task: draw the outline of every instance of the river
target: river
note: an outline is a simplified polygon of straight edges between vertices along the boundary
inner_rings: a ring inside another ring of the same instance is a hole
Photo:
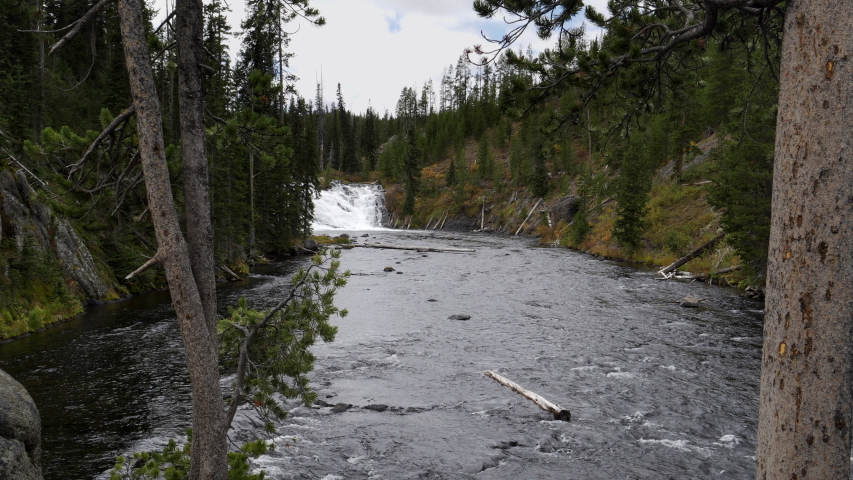
[[[316,346],[317,364],[311,378],[323,404],[305,407],[290,403],[291,413],[275,433],[276,449],[255,462],[271,479],[605,479],[712,478],[745,479],[754,477],[762,321],[761,303],[740,297],[735,290],[694,283],[655,280],[654,272],[562,249],[542,248],[531,239],[481,234],[373,229],[349,233],[362,243],[475,249],[474,253],[443,253],[357,248],[342,252],[341,265],[353,272],[348,285],[339,291],[335,304],[350,311],[349,317],[333,319],[339,330],[336,342]],[[45,479],[101,478],[118,454],[152,448],[180,435],[189,424],[189,394],[179,333],[165,293],[151,293],[113,304],[94,307],[73,320],[0,346],[0,366],[26,385],[42,413]],[[269,306],[285,292],[288,276],[308,259],[300,258],[256,269],[246,282],[220,287],[220,311],[244,295],[252,306]],[[490,368],[571,411],[572,422],[559,422],[530,402],[482,374]],[[261,434],[248,415],[238,417],[235,437],[252,440]],[[698,310],[679,307],[678,301],[687,294],[706,299]],[[344,413],[332,413],[331,404],[353,404]],[[456,314],[471,315],[469,320],[450,320]]]
[[[754,470],[762,306],[729,289],[653,279],[655,273],[561,249],[540,248],[530,239],[440,232],[371,231],[360,242],[476,249],[476,253],[436,253],[358,248],[342,252],[342,265],[354,273],[335,302],[352,313],[334,321],[340,328],[336,342],[316,347],[317,367],[312,378],[323,402],[354,404],[354,408],[334,415],[329,407],[297,407],[278,430],[278,448],[257,462],[273,478],[356,479],[455,478],[753,478]],[[151,447],[180,434],[188,424],[188,390],[178,331],[165,294],[152,293],[114,304],[93,307],[75,320],[0,346],[0,365],[25,385],[38,404],[43,420],[45,470],[47,479],[92,478],[108,469],[116,454]],[[269,305],[285,288],[286,278],[305,258],[258,269],[247,282],[220,289],[222,308],[244,294],[252,305]],[[535,405],[483,375],[490,368],[572,411],[571,423],[554,421]],[[699,310],[677,306],[686,294],[707,298]],[[364,408],[375,403],[390,406],[383,413]],[[470,321],[448,320],[454,314],[471,315]]]

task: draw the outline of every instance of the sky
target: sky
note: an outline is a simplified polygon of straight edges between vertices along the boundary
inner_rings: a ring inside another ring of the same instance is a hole
[[[392,115],[403,87],[414,87],[419,94],[424,83],[431,78],[437,88],[444,69],[451,64],[455,65],[465,48],[480,44],[487,46],[480,34],[481,30],[493,38],[498,38],[511,29],[500,16],[482,20],[473,10],[471,0],[313,0],[309,3],[326,18],[326,26],[314,27],[303,21],[289,25],[292,34],[289,50],[295,54],[290,63],[290,71],[300,78],[295,86],[300,95],[313,100],[322,73],[325,104],[334,102],[338,83],[348,110],[364,113],[370,104],[381,116],[387,108]],[[553,46],[553,40],[541,41],[531,29],[520,39],[515,48],[531,45],[536,53]],[[229,19],[234,31],[238,32],[244,9],[244,0],[230,0],[231,13]],[[605,13],[606,0],[592,0],[587,2]],[[168,0],[155,0],[154,5],[164,15]],[[232,60],[238,56],[239,38],[231,42]]]

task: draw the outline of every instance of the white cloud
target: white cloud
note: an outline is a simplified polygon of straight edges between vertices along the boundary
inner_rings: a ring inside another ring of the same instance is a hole
[[[444,67],[455,63],[465,48],[485,43],[480,34],[481,29],[493,37],[498,37],[510,29],[499,16],[489,20],[479,18],[473,10],[471,0],[311,0],[311,6],[317,8],[327,21],[325,26],[318,28],[305,24],[289,29],[294,32],[289,49],[296,54],[291,60],[291,69],[300,79],[295,86],[302,96],[313,100],[317,81],[322,73],[326,103],[334,101],[336,86],[340,82],[344,99],[349,109],[359,112],[366,110],[369,101],[381,115],[386,108],[393,113],[401,90],[406,86],[420,88],[429,77],[438,85]],[[530,29],[518,43],[524,49],[530,43],[537,52],[553,45],[553,40],[541,41]],[[229,19],[234,31],[238,31],[245,7],[244,0],[229,0],[232,11]],[[593,0],[587,1],[606,13],[606,0]],[[234,41],[231,48],[231,58],[237,58],[240,41]],[[165,14],[165,0],[156,0],[155,5]]]

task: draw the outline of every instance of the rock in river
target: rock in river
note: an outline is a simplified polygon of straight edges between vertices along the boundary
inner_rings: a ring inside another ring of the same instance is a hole
[[[457,315],[452,315],[447,319],[454,320],[459,320],[463,321],[468,320],[472,317],[470,315],[460,314],[455,314]]]
[[[11,480],[42,480],[41,459],[41,421],[38,411],[34,402],[23,386],[4,371],[0,369],[0,478]]]

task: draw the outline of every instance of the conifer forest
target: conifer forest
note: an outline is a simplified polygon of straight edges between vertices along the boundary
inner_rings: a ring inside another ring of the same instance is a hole
[[[317,251],[317,244],[342,241],[311,232],[318,194],[338,182],[383,186],[386,228],[534,237],[542,247],[565,248],[662,272],[663,282],[696,281],[729,287],[765,303],[757,442],[757,478],[849,478],[853,413],[850,266],[852,160],[846,143],[853,99],[850,67],[852,6],[846,2],[759,0],[611,0],[598,9],[579,0],[474,0],[470,6],[479,18],[506,29],[446,59],[439,76],[400,86],[395,108],[356,110],[346,101],[357,93],[344,77],[300,92],[290,64],[299,30],[342,20],[306,0],[246,0],[242,21],[235,25],[227,0],[179,0],[167,10],[144,0],[0,0],[0,341],[18,338],[78,315],[89,306],[168,288],[178,317],[192,389],[192,449],[171,443],[165,450],[118,460],[110,478],[265,478],[248,464],[268,449],[263,440],[235,447],[227,432],[241,404],[254,403],[268,433],[286,416],[289,398],[311,405],[318,398],[309,382],[315,341],[333,341],[337,330],[329,319],[348,314],[332,301],[351,273],[340,268],[342,250]],[[224,316],[216,311],[216,285],[250,276],[255,267],[310,253],[317,255],[293,279],[292,294],[271,310],[257,310],[242,300]],[[551,46],[540,51],[521,40],[534,33]],[[236,372],[233,384],[220,396],[220,372]]]

